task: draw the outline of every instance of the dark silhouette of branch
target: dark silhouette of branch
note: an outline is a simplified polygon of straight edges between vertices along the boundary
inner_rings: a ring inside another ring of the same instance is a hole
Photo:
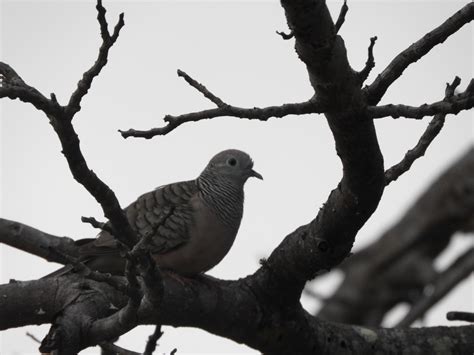
[[[386,185],[387,185],[396,180],[404,173],[410,169],[415,160],[423,156],[431,143],[439,133],[444,125],[446,114],[437,114],[430,122],[424,133],[423,133],[415,147],[409,150],[401,161],[385,171]],[[445,92],[445,100],[447,100],[453,96],[455,89],[460,85],[460,78],[456,77],[451,84],[447,84]]]
[[[223,105],[217,108],[189,113],[176,116],[166,115],[163,120],[168,123],[163,127],[143,131],[131,129],[120,132],[124,138],[133,137],[137,137],[149,139],[159,135],[165,135],[172,131],[184,123],[193,122],[220,117],[234,117],[252,120],[256,120],[265,121],[272,117],[283,117],[289,115],[298,115],[314,113],[320,113],[324,110],[321,105],[310,100],[305,102],[297,103],[284,104],[280,106],[271,106],[263,108],[243,108],[229,105],[224,103]]]
[[[110,49],[116,41],[119,35],[121,29],[124,25],[124,13],[119,14],[119,19],[115,27],[112,35],[110,35],[105,15],[107,10],[102,5],[102,0],[98,0],[96,7],[98,14],[97,19],[100,25],[100,28],[102,40],[102,44],[99,50],[98,58],[93,66],[88,71],[84,73],[82,79],[77,83],[77,88],[71,96],[65,111],[67,115],[71,118],[81,109],[80,104],[82,99],[87,93],[91,86],[93,80],[100,72],[107,62],[108,53]]]
[[[418,107],[403,105],[395,105],[391,104],[367,108],[369,116],[373,118],[381,118],[390,116],[394,118],[404,117],[406,118],[421,119],[426,116],[438,114],[456,114],[463,110],[466,110],[474,107],[474,94],[471,94],[467,96],[460,94],[454,96],[449,100],[438,101],[430,104],[424,104]]]
[[[368,58],[366,62],[365,66],[362,71],[359,72],[359,77],[360,85],[362,85],[368,77],[371,71],[375,66],[375,62],[374,58],[373,51],[374,46],[377,39],[377,36],[375,36],[370,38],[370,44],[368,48]]]
[[[78,88],[71,96],[68,106],[60,106],[53,95],[51,100],[47,99],[37,90],[27,85],[11,67],[4,63],[0,63],[0,74],[3,78],[2,85],[0,89],[0,97],[19,98],[23,101],[33,104],[36,108],[44,112],[49,119],[60,140],[63,154],[67,161],[74,178],[87,189],[92,196],[100,203],[105,215],[111,222],[115,237],[125,244],[131,246],[135,243],[136,237],[130,226],[126,217],[114,193],[88,166],[80,148],[79,139],[74,129],[71,121],[80,108],[80,101],[87,92],[94,78],[107,62],[108,51],[115,41],[123,24],[123,16],[122,14],[111,37],[108,33],[105,17],[105,10],[102,6],[100,0],[97,3],[98,16],[103,41],[97,62],[84,74],[82,79],[78,84]]]
[[[91,226],[97,229],[104,230],[113,235],[114,233],[113,228],[112,230],[111,226],[104,222],[100,222],[98,221],[93,217],[86,217],[82,216],[81,218],[81,222],[90,224]]]
[[[453,312],[448,312],[447,317],[448,320],[455,321],[459,321],[474,322],[474,313],[465,312],[451,311]]]
[[[424,295],[417,301],[413,305],[404,317],[396,326],[399,327],[405,327],[409,326],[418,319],[422,317],[430,308],[440,300],[456,286],[474,271],[474,248],[471,248],[464,253],[451,265],[444,271],[439,276],[432,284],[433,290],[428,295]]]
[[[414,43],[395,57],[392,61],[365,90],[368,97],[368,105],[374,105],[378,103],[392,83],[399,78],[407,67],[417,61],[429,52],[435,46],[442,43],[450,36],[456,32],[462,27],[474,19],[474,3],[470,2],[439,26],[425,35],[419,40]]]
[[[397,304],[403,302],[412,304],[417,301],[427,285],[436,281],[437,273],[433,265],[434,259],[448,246],[453,234],[458,231],[464,231],[474,212],[474,180],[474,148],[471,148],[429,186],[407,211],[403,217],[383,234],[376,242],[354,254],[340,266],[346,277],[334,294],[326,300],[317,316],[325,319],[345,323],[360,324],[368,326],[379,326],[387,312]]]
[[[292,31],[291,30],[288,34],[284,32],[276,31],[277,34],[281,36],[284,40],[288,40],[292,38],[294,38],[294,32]]]
[[[159,325],[155,327],[154,333],[149,336],[143,355],[152,355],[156,348],[158,340],[160,339],[163,334],[161,330],[161,326]]]
[[[335,26],[335,31],[337,34],[345,21],[345,17],[348,11],[347,0],[344,0],[344,2],[342,6],[337,20]]]
[[[145,137],[168,133],[183,123],[216,117],[225,116],[264,120],[287,115],[325,112],[343,168],[343,177],[313,219],[288,235],[254,274],[236,281],[226,281],[203,277],[187,281],[179,280],[159,271],[146,252],[146,238],[138,242],[114,194],[88,167],[79,147],[79,141],[71,122],[93,78],[103,65],[86,73],[91,77],[81,84],[67,107],[60,106],[54,96],[49,100],[23,82],[9,66],[0,66],[0,72],[7,81],[0,94],[32,103],[47,114],[60,140],[74,178],[84,185],[102,206],[117,238],[128,246],[126,275],[122,279],[128,289],[127,295],[104,282],[99,282],[75,273],[32,281],[11,283],[0,286],[0,329],[31,324],[54,323],[43,342],[41,350],[59,349],[63,353],[75,353],[87,347],[114,339],[139,324],[167,324],[175,326],[194,326],[248,345],[266,353],[373,353],[402,352],[408,344],[417,353],[432,353],[441,347],[453,353],[465,353],[474,347],[474,327],[441,327],[418,329],[371,329],[323,321],[307,313],[299,302],[305,283],[323,271],[335,267],[348,256],[358,232],[376,209],[385,188],[384,166],[373,122],[369,114],[366,97],[360,87],[359,75],[350,67],[342,38],[336,35],[336,27],[323,0],[281,0],[289,27],[295,34],[295,48],[298,56],[305,63],[316,100],[263,108],[244,109],[228,105],[184,72],[180,72],[187,82],[219,107],[213,109],[165,118],[167,126],[146,131],[128,131],[121,134]],[[410,235],[403,238],[383,257],[383,250],[376,255],[373,270],[377,270],[422,238]],[[121,26],[119,22],[112,36],[108,33],[104,8],[99,0],[97,6],[103,42],[115,42]],[[434,255],[440,247],[433,243],[425,254]],[[449,231],[458,228],[457,220],[448,226]],[[411,264],[405,259],[406,271]],[[458,183],[456,189],[466,188]]]

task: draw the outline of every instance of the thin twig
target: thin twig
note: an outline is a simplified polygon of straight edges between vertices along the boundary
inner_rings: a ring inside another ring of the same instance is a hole
[[[447,319],[451,321],[464,321],[473,323],[474,321],[474,313],[467,312],[453,311],[447,313]]]
[[[335,26],[335,31],[337,34],[345,21],[345,17],[348,11],[347,0],[344,0],[344,2],[342,6],[337,20]]]
[[[191,77],[185,72],[179,69],[177,71],[178,76],[183,77],[188,84],[189,84],[200,92],[207,98],[214,103],[219,107],[221,107],[225,106],[225,104],[220,98],[216,96],[212,93],[203,85]]]
[[[35,342],[39,344],[41,344],[41,342],[36,336],[29,332],[26,332],[26,335],[29,337]]]
[[[435,46],[442,43],[450,36],[458,31],[462,27],[474,19],[474,3],[470,2],[439,26],[411,45],[395,57],[392,61],[377,77],[372,84],[365,88],[367,95],[369,105],[374,105],[378,103],[392,83],[397,80],[408,66],[417,61],[429,52]]]
[[[292,31],[291,30],[288,34],[284,32],[278,31],[276,31],[277,34],[282,37],[283,40],[289,40],[293,38],[294,36],[294,32]]]
[[[360,85],[362,86],[362,85],[369,75],[371,71],[374,67],[375,66],[375,62],[374,58],[373,51],[374,46],[377,39],[377,36],[375,36],[370,38],[370,44],[368,48],[368,58],[366,62],[365,67],[358,73],[358,77]]]
[[[149,336],[143,355],[152,355],[153,353],[156,349],[158,340],[160,339],[163,334],[161,330],[161,325],[157,325],[155,328],[154,333]]]
[[[409,170],[414,162],[419,158],[424,155],[431,142],[434,140],[441,130],[445,121],[445,114],[437,114],[430,122],[424,133],[423,133],[415,147],[409,150],[401,161],[385,171],[385,183],[387,185],[396,180],[403,174]],[[459,85],[461,81],[457,75],[451,84],[447,84],[445,92],[445,100],[449,100],[453,95],[455,90]]]
[[[81,222],[90,224],[92,227],[105,231],[113,235],[114,234],[113,230],[110,225],[110,224],[103,222],[98,221],[93,217],[86,217],[82,216],[81,218]]]
[[[117,40],[121,29],[124,25],[124,13],[119,14],[119,19],[114,29],[112,36],[110,35],[105,15],[107,10],[102,5],[102,1],[98,0],[96,6],[98,14],[97,19],[99,23],[101,32],[102,42],[97,59],[93,66],[88,71],[84,73],[82,79],[78,82],[77,87],[71,96],[66,109],[67,116],[71,119],[81,109],[80,104],[82,99],[87,93],[91,86],[93,79],[100,73],[102,69],[107,63],[108,52]]]
[[[397,325],[397,327],[405,327],[409,326],[416,320],[424,315],[427,310],[428,310],[448,293],[458,284],[467,277],[474,271],[474,247],[463,253],[463,254],[443,272],[439,276],[433,285],[433,291],[428,295],[423,296],[418,302],[413,305],[408,313]]]

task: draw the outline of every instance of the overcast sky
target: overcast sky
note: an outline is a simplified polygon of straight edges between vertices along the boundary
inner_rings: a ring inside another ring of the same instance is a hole
[[[228,148],[244,149],[254,158],[256,170],[264,176],[264,181],[252,180],[247,183],[244,218],[236,242],[227,257],[208,274],[225,279],[237,279],[258,269],[258,259],[269,255],[286,234],[312,219],[341,177],[341,166],[335,152],[333,139],[323,116],[294,116],[262,122],[222,118],[184,125],[169,135],[148,140],[122,139],[116,130],[131,128],[145,129],[163,125],[164,114],[181,114],[214,106],[175,74],[177,68],[184,70],[228,103],[245,107],[274,105],[305,100],[312,95],[305,68],[294,53],[293,40],[283,41],[274,30],[288,30],[279,1],[189,1],[142,1],[127,2],[105,1],[109,24],[114,25],[119,13],[124,11],[126,24],[117,43],[110,52],[108,64],[93,85],[74,121],[88,165],[114,190],[122,205],[126,206],[139,195],[160,185],[196,177],[215,153]],[[29,105],[4,99],[1,103],[1,192],[0,216],[27,224],[49,233],[77,238],[93,237],[97,232],[80,221],[81,216],[104,218],[95,200],[72,179],[56,136],[44,115]],[[1,60],[8,63],[29,83],[45,94],[55,92],[60,102],[65,104],[81,75],[95,61],[100,41],[94,1],[1,1]],[[402,2],[389,0],[373,2],[351,1],[345,24],[340,32],[345,41],[352,67],[359,70],[365,63],[370,36],[378,35],[375,51],[376,66],[368,82],[383,69],[396,54],[443,21],[466,2]],[[367,244],[395,222],[426,185],[473,143],[472,112],[448,117],[445,127],[424,157],[415,163],[411,171],[387,188],[378,209],[357,236],[355,249]],[[463,79],[462,89],[473,75],[473,27],[467,26],[407,70],[388,92],[382,103],[421,104],[443,98],[445,83],[458,75]],[[177,346],[179,353],[255,353],[249,348],[198,330],[166,328],[159,350],[168,352]],[[383,119],[375,123],[387,168],[399,161],[416,142],[429,121]],[[59,266],[1,245],[0,281],[36,279]],[[473,278],[456,289],[426,317],[426,325],[446,324],[445,313],[451,310],[472,310]],[[35,353],[38,345],[25,335],[27,330],[42,339],[49,326],[7,330],[0,335],[0,354]],[[141,327],[121,339],[120,343],[136,351],[142,351],[151,327]],[[443,267],[469,244],[469,239],[458,236],[449,250],[437,262]],[[325,278],[313,286],[320,293],[329,295],[339,280],[337,275]],[[329,2],[330,9],[336,17],[341,2]],[[305,305],[312,311],[319,305],[305,298]],[[392,315],[392,321],[401,315],[399,310]]]

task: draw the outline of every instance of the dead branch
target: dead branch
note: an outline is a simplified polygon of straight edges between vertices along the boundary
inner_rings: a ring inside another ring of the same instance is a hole
[[[474,19],[474,3],[470,2],[439,26],[425,35],[419,40],[415,42],[395,57],[392,61],[377,77],[374,82],[364,89],[367,94],[367,100],[369,105],[374,105],[378,103],[392,83],[400,77],[408,66],[414,63],[424,56],[433,48],[437,45],[442,43],[453,34],[457,32],[460,28]]]
[[[386,184],[387,185],[396,180],[404,173],[410,169],[415,160],[423,156],[431,143],[439,133],[444,125],[446,114],[437,114],[430,122],[424,133],[423,133],[415,147],[409,150],[401,161],[385,171]],[[456,77],[451,84],[447,84],[445,92],[445,100],[447,100],[453,96],[455,90],[460,83],[460,78]]]
[[[474,105],[474,94],[471,93],[470,95],[466,96],[462,94],[455,95],[449,100],[438,101],[430,104],[424,104],[418,107],[403,105],[395,105],[391,104],[379,106],[369,107],[367,109],[369,116],[373,118],[382,118],[390,116],[394,118],[405,117],[403,118],[421,119],[426,116],[440,114],[456,114],[461,111],[471,109]]]

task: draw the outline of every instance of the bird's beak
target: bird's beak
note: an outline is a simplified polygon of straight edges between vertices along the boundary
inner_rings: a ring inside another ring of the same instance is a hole
[[[263,180],[263,179],[262,175],[257,172],[256,171],[252,169],[250,172],[249,176],[251,177],[255,177],[261,180]]]

